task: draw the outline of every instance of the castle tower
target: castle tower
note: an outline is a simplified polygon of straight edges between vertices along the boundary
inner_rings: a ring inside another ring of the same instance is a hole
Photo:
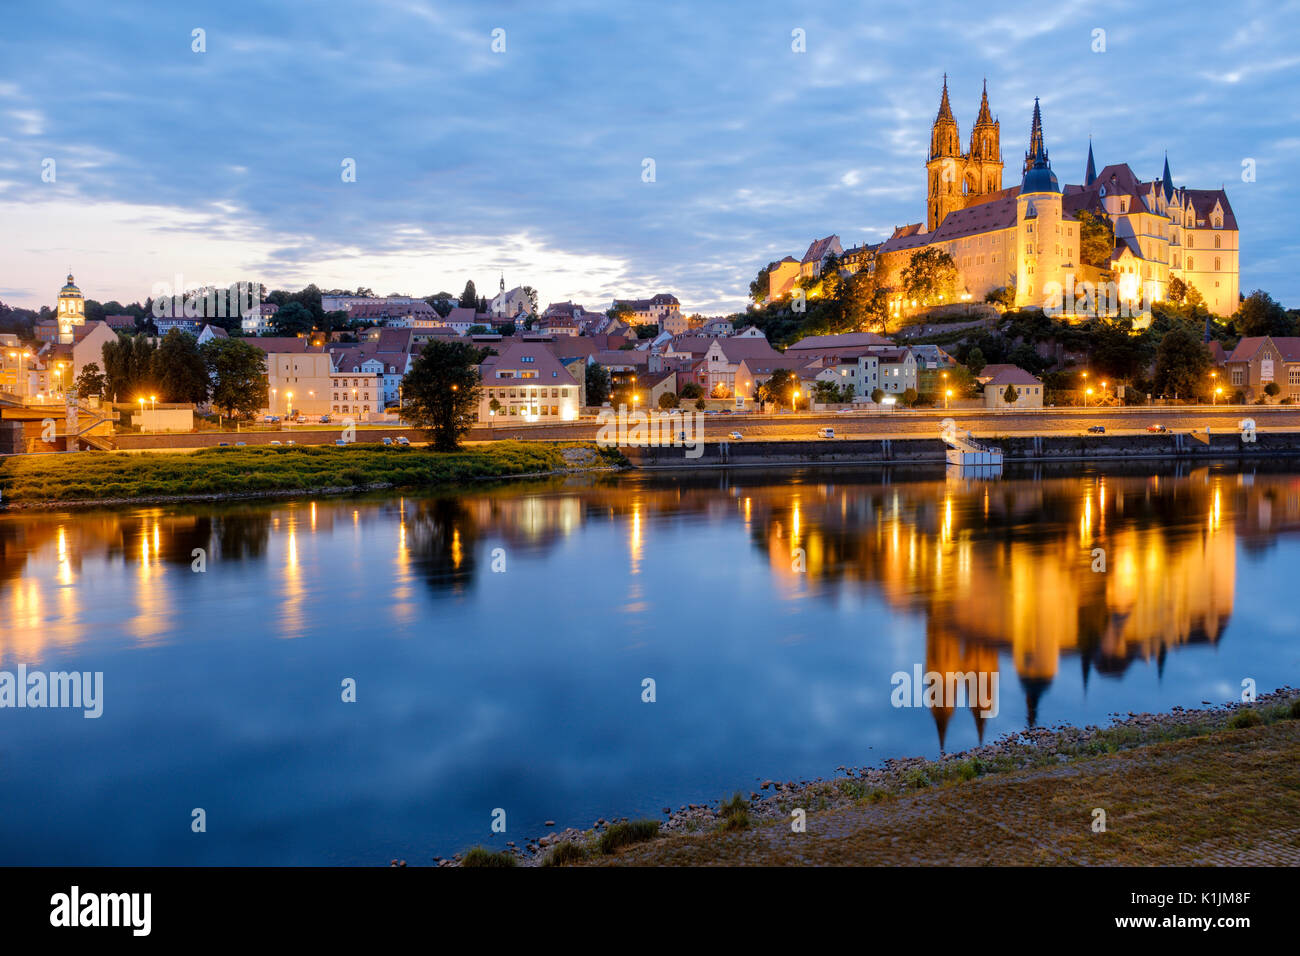
[[[934,231],[948,213],[963,206],[962,193],[965,159],[961,152],[959,130],[951,109],[945,74],[939,111],[932,129],[931,144],[927,165],[927,231]]]
[[[58,299],[57,318],[59,333],[59,341],[64,344],[71,344],[74,339],[74,327],[85,325],[85,304],[83,295],[75,283],[73,275],[69,272],[66,284],[60,291]]]
[[[965,192],[968,196],[989,194],[1001,190],[1003,166],[1000,147],[1000,123],[992,116],[987,95],[987,83],[985,80],[978,117],[971,133],[970,147],[966,171]]]
[[[1051,168],[1043,134],[1039,103],[1036,97],[1031,130],[1030,147],[1026,154],[1021,190],[1017,199],[1017,242],[1016,303],[1018,307],[1042,305],[1046,297],[1044,291],[1050,282],[1064,283],[1064,265],[1075,263],[1078,242],[1077,231],[1072,229],[1068,234],[1062,229],[1062,197],[1058,181]]]

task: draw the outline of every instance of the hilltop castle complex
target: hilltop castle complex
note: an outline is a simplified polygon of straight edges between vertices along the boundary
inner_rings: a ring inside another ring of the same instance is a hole
[[[1213,313],[1226,316],[1236,311],[1239,299],[1238,227],[1225,191],[1174,186],[1167,157],[1161,176],[1144,182],[1123,162],[1097,170],[1090,142],[1082,184],[1061,186],[1050,163],[1039,103],[1035,100],[1028,147],[1018,183],[1004,188],[1000,124],[990,108],[986,85],[966,152],[951,108],[946,75],[926,161],[926,220],[897,228],[885,242],[842,251],[837,236],[815,241],[801,263],[790,257],[772,265],[768,287],[773,298],[789,293],[798,277],[816,273],[832,251],[850,271],[869,266],[895,291],[890,304],[896,312],[904,308],[898,275],[917,251],[939,248],[952,257],[960,273],[959,299],[982,300],[987,293],[1004,288],[1014,294],[1015,306],[1040,306],[1082,282],[1115,283],[1124,302],[1164,300],[1175,277],[1197,290]],[[1114,229],[1114,246],[1103,261],[1081,261],[1081,216],[1084,212],[1108,218]]]

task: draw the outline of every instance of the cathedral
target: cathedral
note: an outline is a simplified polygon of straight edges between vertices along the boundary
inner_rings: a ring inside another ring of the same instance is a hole
[[[1064,295],[1067,311],[1074,298],[1070,291],[1087,282],[1104,288],[1112,282],[1124,304],[1164,300],[1175,277],[1198,291],[1210,311],[1224,317],[1236,311],[1239,301],[1238,226],[1224,189],[1194,189],[1174,185],[1167,156],[1162,174],[1142,181],[1125,162],[1096,169],[1091,142],[1081,183],[1061,186],[1050,162],[1040,104],[1035,100],[1028,145],[1018,183],[1004,188],[1000,125],[989,104],[986,83],[965,153],[951,105],[946,74],[926,160],[927,190],[925,221],[896,228],[892,236],[873,251],[876,270],[886,273],[886,284],[898,287],[897,276],[913,254],[927,248],[940,248],[951,256],[961,275],[961,299],[982,301],[987,293],[1003,288],[1014,294],[1015,306],[1051,306]],[[1115,243],[1105,261],[1081,262],[1080,213],[1106,216],[1114,227]],[[897,293],[892,302],[896,312],[907,307]]]

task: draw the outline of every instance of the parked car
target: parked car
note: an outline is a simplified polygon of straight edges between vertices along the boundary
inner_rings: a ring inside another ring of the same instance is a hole
[[[1087,430],[1089,433],[1102,434],[1106,432],[1105,426],[1099,424],[1095,425],[1089,426]]]
[[[305,415],[300,414],[293,420],[299,424],[304,424],[308,421]]]
[[[1160,433],[1167,432],[1168,428],[1162,424],[1154,423],[1147,426],[1146,431],[1154,433]]]
[[[394,443],[392,438],[388,437],[384,437],[382,440],[383,446],[392,446]]]
[[[834,439],[835,437],[834,429],[830,427],[824,427],[817,430],[817,437],[824,439]]]
[[[404,436],[398,436],[395,440],[397,445],[402,446],[409,446],[410,444],[409,440]]]
[[[856,410],[852,408],[845,408],[837,410],[837,414],[850,414]]]
[[[743,440],[743,435],[738,431],[733,430],[729,434],[729,439],[737,441]]]
[[[339,447],[344,447],[349,443],[342,438],[335,440],[334,444]]]
[[[264,423],[276,423],[280,421],[280,417],[273,415],[268,415],[264,417]]]
[[[229,442],[219,442],[217,447],[229,447]]]
[[[331,423],[331,416],[327,414],[323,415],[319,418],[320,423]]]
[[[272,440],[270,443],[271,446],[278,446],[282,445],[282,442],[278,440]]]
[[[243,441],[239,441],[235,443],[236,448],[237,447],[245,447],[247,443]]]
[[[296,445],[296,441],[292,440],[288,440],[285,445],[291,446]]]

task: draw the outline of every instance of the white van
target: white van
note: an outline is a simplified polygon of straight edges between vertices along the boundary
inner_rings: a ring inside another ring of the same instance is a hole
[[[824,439],[834,439],[835,436],[834,429],[829,427],[818,428],[817,435],[818,437]]]

